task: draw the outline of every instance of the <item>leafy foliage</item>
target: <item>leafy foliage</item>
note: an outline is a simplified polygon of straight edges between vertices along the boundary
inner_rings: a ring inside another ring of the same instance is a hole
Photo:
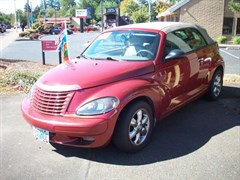
[[[227,40],[226,36],[221,36],[217,38],[217,41],[220,45],[222,43],[226,43],[227,41]]]
[[[240,12],[240,1],[238,0],[231,0],[228,4],[229,9],[234,12]]]
[[[155,7],[154,5],[154,10],[158,13],[164,12],[166,10],[171,7],[171,4],[170,4],[166,2],[158,1],[156,5]]]
[[[60,9],[60,1],[58,0],[46,0],[46,6],[53,9],[58,10]]]
[[[130,16],[130,18],[133,14],[133,12],[135,12],[139,10],[139,5],[133,0],[124,0],[121,2],[120,9],[122,15],[126,15],[126,14]]]
[[[149,16],[148,16],[146,11],[137,11],[133,13],[132,18],[135,23],[141,23],[146,22],[149,18]]]
[[[235,44],[240,44],[240,36],[237,36],[232,39],[234,45]]]
[[[31,8],[29,4],[27,2],[24,7],[24,12],[31,12]]]
[[[1,13],[3,14],[0,13],[0,22],[4,23],[5,24],[11,24],[12,16],[13,18],[12,14],[9,15],[5,14]]]

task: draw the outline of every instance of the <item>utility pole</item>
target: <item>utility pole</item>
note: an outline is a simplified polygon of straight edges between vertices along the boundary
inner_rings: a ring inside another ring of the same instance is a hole
[[[102,31],[103,33],[104,27],[104,22],[103,9],[103,0],[101,0],[101,14],[102,22],[101,20]]]
[[[149,22],[151,22],[151,5],[150,0],[148,0],[148,10],[149,18]]]
[[[33,20],[32,7],[32,0],[31,2],[31,8],[30,21],[30,25],[32,28]]]
[[[45,0],[43,0],[43,22],[46,23],[46,13]]]
[[[17,21],[17,17],[16,4],[16,0],[14,0],[14,5],[15,17],[15,21],[14,25],[16,25],[16,31],[18,26]]]
[[[29,22],[29,0],[27,0],[27,23],[28,29],[30,27]]]

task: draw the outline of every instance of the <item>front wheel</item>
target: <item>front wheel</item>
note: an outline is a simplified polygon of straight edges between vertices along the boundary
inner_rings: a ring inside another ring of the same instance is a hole
[[[148,103],[147,103],[143,101],[138,101],[129,105],[121,114],[116,125],[116,126],[113,137],[113,142],[115,146],[124,151],[129,152],[136,152],[140,150],[145,147],[149,140],[152,132],[154,122],[153,119],[153,115],[152,110]]]
[[[222,90],[223,80],[223,74],[222,70],[218,69],[219,70],[216,70],[214,74],[210,83],[209,89],[208,91],[208,95],[209,99],[214,100],[215,100],[219,97]]]

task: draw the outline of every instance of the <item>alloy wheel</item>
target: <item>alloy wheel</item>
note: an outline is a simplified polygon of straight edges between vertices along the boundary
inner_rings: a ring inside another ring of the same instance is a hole
[[[136,146],[138,146],[142,144],[145,140],[148,134],[150,126],[150,119],[148,114],[146,110],[144,109],[140,109],[135,112],[135,113],[132,117],[131,122],[130,120],[129,131],[129,138],[132,144]]]

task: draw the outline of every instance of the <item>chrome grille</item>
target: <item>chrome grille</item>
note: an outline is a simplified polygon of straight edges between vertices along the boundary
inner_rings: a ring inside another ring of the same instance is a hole
[[[66,110],[69,103],[73,94],[73,91],[66,91],[62,92],[48,91],[43,90],[37,87],[34,90],[34,91],[31,102],[32,103],[32,107],[39,112],[50,115],[63,115]]]

